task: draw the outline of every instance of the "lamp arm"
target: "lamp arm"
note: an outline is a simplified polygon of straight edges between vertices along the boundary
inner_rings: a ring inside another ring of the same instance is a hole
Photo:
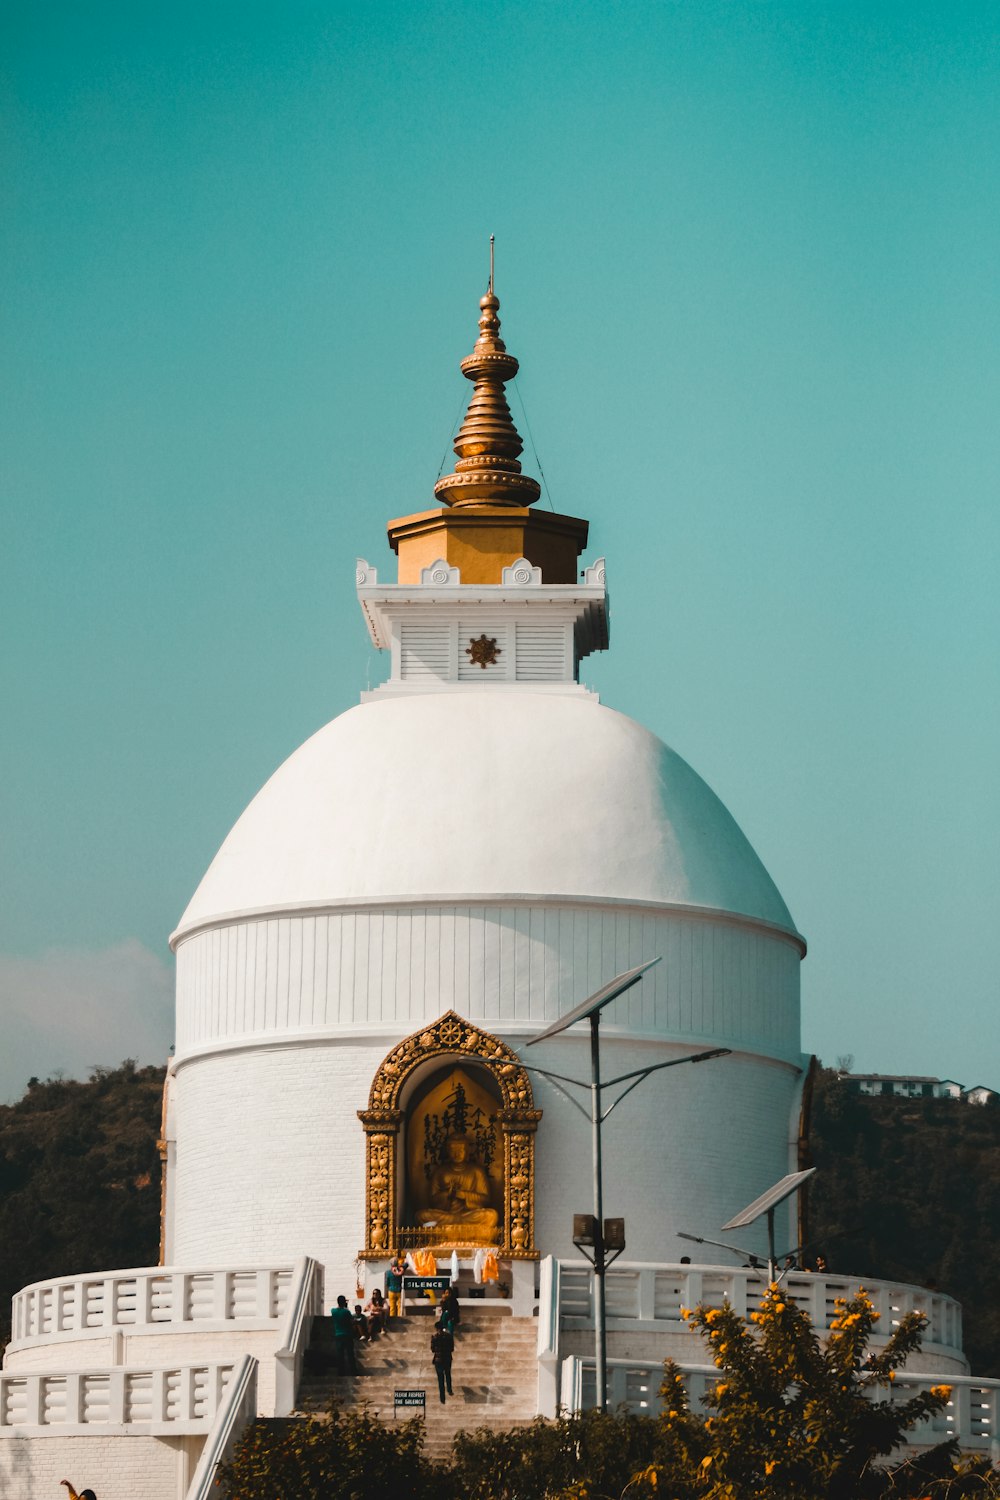
[[[606,1087],[635,1078],[641,1080],[655,1071],[687,1063],[699,1062],[720,1056],[730,1055],[732,1050],[728,1048],[718,1048],[707,1051],[647,1066],[605,1081],[602,1086]]]

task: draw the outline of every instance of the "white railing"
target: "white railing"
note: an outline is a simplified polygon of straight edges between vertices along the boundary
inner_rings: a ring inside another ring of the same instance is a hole
[[[953,1438],[963,1451],[995,1453],[1000,1439],[1000,1381],[963,1376],[900,1376],[893,1382],[891,1399],[906,1400],[941,1383],[951,1387],[951,1399],[945,1409],[915,1426],[908,1435],[907,1447],[928,1447]],[[663,1373],[660,1363],[611,1359],[608,1364],[608,1408],[625,1407],[631,1412],[655,1415],[660,1409],[659,1388]],[[572,1355],[562,1362],[561,1409],[577,1413],[595,1405],[595,1360]],[[715,1366],[682,1365],[681,1370],[693,1408],[721,1378]],[[886,1400],[886,1391],[873,1391],[874,1400]]]
[[[290,1295],[287,1301],[280,1336],[280,1346],[276,1353],[275,1388],[275,1416],[287,1416],[294,1410],[303,1357],[310,1336],[313,1317],[323,1313],[323,1274],[319,1263],[310,1257],[303,1257],[296,1264]]]
[[[257,1361],[251,1356],[245,1356],[234,1374],[218,1411],[187,1492],[186,1500],[208,1500],[221,1494],[216,1482],[216,1475],[219,1465],[229,1460],[244,1430],[255,1419],[257,1402],[256,1389]]]
[[[290,1265],[185,1269],[161,1267],[124,1270],[37,1282],[23,1289],[12,1299],[12,1350],[59,1341],[106,1335],[113,1329],[142,1330],[164,1329],[164,1325],[256,1324],[276,1323],[284,1314],[295,1269]]]
[[[52,1436],[100,1430],[140,1431],[157,1435],[203,1434],[209,1431],[233,1377],[234,1363],[211,1362],[152,1369],[112,1369],[50,1373],[0,1374],[0,1438],[24,1435],[24,1428]]]
[[[720,1308],[726,1302],[743,1318],[757,1306],[767,1286],[767,1273],[744,1268],[620,1262],[606,1272],[606,1310],[609,1330],[643,1327],[646,1332],[683,1328],[679,1309],[703,1303]],[[930,1320],[921,1345],[927,1354],[963,1360],[961,1306],[951,1297],[898,1283],[863,1280],[880,1316],[872,1340],[877,1345],[887,1339],[907,1313],[921,1310]],[[854,1296],[861,1278],[793,1272],[782,1281],[799,1306],[808,1313],[818,1333],[827,1330],[836,1314],[835,1299]],[[551,1284],[558,1289],[559,1326],[569,1329],[593,1327],[593,1272],[585,1262],[561,1261]],[[552,1315],[544,1306],[544,1286],[539,1309],[540,1322]]]
[[[930,1377],[898,1375],[892,1387],[899,1398],[907,1399],[927,1389],[933,1384],[945,1384],[951,1387],[951,1398],[946,1408],[923,1421],[914,1428],[910,1442],[919,1445],[931,1445],[952,1439],[956,1439],[962,1449],[991,1452],[995,1462],[1000,1459],[1000,1381],[973,1377]]]

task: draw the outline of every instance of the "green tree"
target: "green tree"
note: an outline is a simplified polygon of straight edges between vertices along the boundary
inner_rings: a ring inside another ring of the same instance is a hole
[[[525,1427],[504,1432],[483,1429],[456,1435],[451,1471],[457,1494],[465,1500],[594,1500],[617,1500],[639,1466],[649,1466],[658,1454],[659,1430],[654,1418],[619,1412],[610,1415],[593,1410],[549,1422],[539,1419]]]
[[[965,1352],[976,1375],[1000,1377],[1000,1306],[995,1268],[1000,1264],[1000,1100],[979,1107],[960,1099],[865,1097],[853,1092],[834,1071],[820,1068],[815,1080],[809,1137],[811,1161],[819,1169],[810,1187],[808,1240],[825,1252],[832,1267],[840,1266],[859,1278],[897,1280],[949,1293],[966,1307]]]
[[[443,1490],[441,1470],[422,1455],[422,1424],[418,1419],[389,1428],[366,1409],[342,1412],[335,1404],[323,1418],[257,1422],[248,1429],[231,1463],[220,1468],[219,1477],[226,1495],[238,1500],[360,1500],[443,1500],[450,1491]]]
[[[17,1290],[32,1282],[71,1273],[156,1264],[159,1244],[160,1164],[157,1148],[161,1116],[164,1069],[126,1062],[116,1069],[95,1068],[88,1082],[56,1078],[31,1081],[24,1097],[11,1106],[0,1106],[0,1338],[9,1335],[10,1299]]]

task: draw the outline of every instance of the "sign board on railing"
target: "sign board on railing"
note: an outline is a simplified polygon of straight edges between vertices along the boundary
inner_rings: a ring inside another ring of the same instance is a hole
[[[417,1409],[421,1412],[425,1412],[426,1404],[426,1390],[422,1388],[394,1389],[394,1409],[406,1408]]]
[[[432,1275],[426,1276],[406,1275],[403,1279],[404,1293],[428,1290],[438,1291],[442,1292],[447,1291],[451,1283],[450,1275]]]

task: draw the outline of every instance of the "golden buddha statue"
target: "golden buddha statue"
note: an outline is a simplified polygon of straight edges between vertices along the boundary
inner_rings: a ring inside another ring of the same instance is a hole
[[[430,1203],[416,1210],[417,1223],[434,1229],[462,1242],[491,1243],[495,1240],[499,1219],[497,1211],[489,1206],[490,1186],[487,1174],[474,1158],[474,1147],[466,1135],[453,1135],[445,1142],[445,1159],[435,1170],[430,1181]]]

